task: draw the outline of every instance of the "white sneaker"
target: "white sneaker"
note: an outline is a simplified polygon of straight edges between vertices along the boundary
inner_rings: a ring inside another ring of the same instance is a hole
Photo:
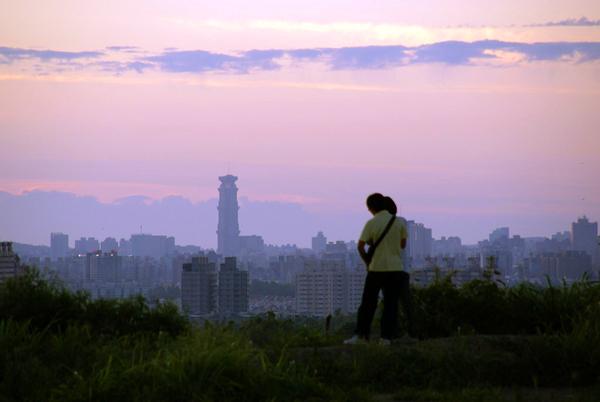
[[[381,338],[380,337],[379,344],[381,346],[391,346],[391,341],[389,339]]]
[[[367,343],[367,341],[365,339],[361,338],[356,335],[355,334],[352,338],[348,339],[343,342],[344,345],[366,345]]]
[[[396,339],[395,341],[399,343],[410,344],[419,342],[419,339],[417,338],[412,337],[408,334],[406,334],[400,338]]]

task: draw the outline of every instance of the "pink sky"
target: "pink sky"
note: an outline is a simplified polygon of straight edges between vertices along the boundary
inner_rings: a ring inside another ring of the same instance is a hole
[[[459,235],[468,243],[484,237],[496,227],[509,225],[513,234],[549,236],[585,213],[596,222],[600,217],[600,4],[596,1],[464,1],[457,3],[437,1],[303,2],[259,1],[255,2],[159,1],[46,2],[22,0],[1,5],[0,26],[0,188],[15,194],[27,189],[58,190],[97,197],[102,203],[132,195],[145,195],[158,200],[175,193],[196,202],[217,197],[218,176],[230,172],[240,177],[240,194],[253,200],[301,203],[304,210],[320,215],[340,211],[365,219],[364,197],[375,190],[392,196],[402,205],[402,213],[433,228],[435,237]],[[486,216],[485,225],[458,228],[449,223],[468,216]],[[338,238],[353,240],[359,233],[338,233]],[[10,228],[0,228],[0,238],[10,234]]]

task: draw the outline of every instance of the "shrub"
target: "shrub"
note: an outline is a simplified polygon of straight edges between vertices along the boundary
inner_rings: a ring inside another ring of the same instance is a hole
[[[162,332],[175,336],[188,331],[191,327],[185,317],[179,313],[176,305],[170,302],[160,303],[154,308],[149,308],[142,296],[133,297],[126,299],[100,299],[93,302],[88,294],[81,291],[74,293],[67,289],[55,278],[46,276],[37,269],[27,267],[23,275],[6,279],[0,286],[0,320],[12,320],[16,322],[29,322],[32,329],[56,331],[63,331],[70,325],[87,325],[90,331],[99,334],[118,336],[144,333],[157,335]]]
[[[473,333],[491,335],[533,335],[539,333],[572,332],[574,323],[586,320],[596,322],[600,320],[600,284],[583,280],[567,286],[565,282],[560,286],[549,286],[544,288],[527,283],[523,283],[515,287],[506,287],[489,275],[483,279],[477,279],[465,284],[460,288],[453,284],[450,276],[439,278],[428,287],[412,287],[411,291],[422,337],[429,338],[444,337],[459,333]],[[401,330],[406,330],[406,317],[400,307],[399,324]]]

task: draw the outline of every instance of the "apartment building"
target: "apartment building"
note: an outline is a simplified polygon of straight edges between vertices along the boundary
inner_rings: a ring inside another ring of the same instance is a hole
[[[307,263],[304,270],[296,274],[296,312],[300,313],[325,315],[334,313],[338,309],[344,314],[356,312],[360,304],[366,275],[366,271],[347,271],[344,260],[322,260],[318,267],[313,264]]]
[[[217,273],[215,267],[215,263],[209,261],[208,257],[193,257],[191,263],[182,264],[182,290],[181,294],[182,308],[187,314],[209,314],[215,312],[217,308]]]

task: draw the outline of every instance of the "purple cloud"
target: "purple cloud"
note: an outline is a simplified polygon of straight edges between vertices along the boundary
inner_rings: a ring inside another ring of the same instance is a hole
[[[94,51],[70,52],[47,50],[37,50],[14,48],[4,47],[0,47],[0,56],[2,56],[9,62],[22,59],[32,59],[36,58],[43,62],[48,62],[52,60],[70,60],[82,58],[95,58],[103,56],[105,53]]]
[[[600,20],[589,20],[584,16],[579,19],[572,18],[563,20],[558,22],[550,22],[539,24],[522,25],[524,27],[556,27],[563,26],[561,27],[584,26],[600,26]]]
[[[283,55],[283,51],[279,50],[252,50],[247,52],[243,52],[240,56],[233,56],[199,50],[193,51],[178,51],[166,52],[160,55],[156,56],[142,58],[141,60],[157,63],[162,70],[170,72],[199,72],[218,71],[238,73],[247,73],[252,69],[270,70],[279,69],[280,65],[275,62],[274,59]]]
[[[112,61],[103,61],[92,63],[92,65],[96,66],[100,66],[102,71],[121,73],[132,70],[136,71],[140,74],[144,72],[144,70],[154,68],[153,64],[138,61],[134,62],[130,62],[124,63]]]
[[[128,71],[135,71],[140,74],[149,69],[157,69],[171,73],[195,73],[216,72],[234,74],[247,74],[254,71],[276,70],[283,67],[277,60],[286,56],[297,63],[314,62],[323,62],[333,70],[374,70],[399,67],[408,65],[438,63],[449,65],[475,65],[477,60],[486,59],[493,60],[499,57],[489,52],[496,50],[523,54],[526,61],[558,61],[575,59],[580,63],[591,62],[600,60],[600,42],[564,42],[530,43],[508,42],[493,40],[485,40],[473,42],[447,41],[413,47],[397,46],[374,46],[335,48],[253,50],[238,52],[231,55],[200,50],[180,51],[167,51],[154,56],[134,57],[128,61],[113,61],[107,60],[91,62],[86,64],[77,63],[78,68],[90,68],[99,67],[104,71],[113,72],[118,74]],[[42,51],[0,47],[0,64],[9,64],[16,60],[36,58],[43,62],[57,60],[59,65],[69,65],[75,63],[74,59],[95,58],[105,54],[101,52],[61,52],[49,50]],[[127,47],[117,47],[124,52],[128,52]]]

